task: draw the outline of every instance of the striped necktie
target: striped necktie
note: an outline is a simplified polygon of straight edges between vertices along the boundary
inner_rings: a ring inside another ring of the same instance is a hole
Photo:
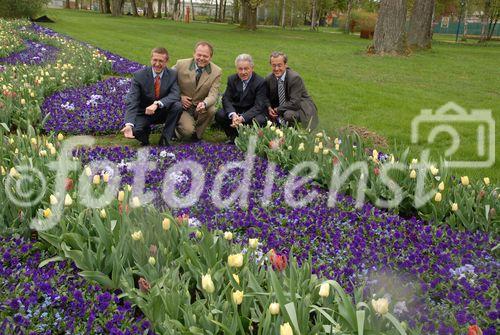
[[[242,81],[243,87],[242,85],[243,90],[244,92],[247,86],[248,82],[248,81]]]
[[[278,87],[279,105],[282,106],[286,101],[286,96],[285,92],[284,81],[280,78],[278,78]]]

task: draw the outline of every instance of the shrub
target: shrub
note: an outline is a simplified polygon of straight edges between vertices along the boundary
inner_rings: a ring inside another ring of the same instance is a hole
[[[29,18],[33,17],[42,10],[45,5],[48,4],[49,0],[2,0],[0,3],[0,17],[15,18]]]

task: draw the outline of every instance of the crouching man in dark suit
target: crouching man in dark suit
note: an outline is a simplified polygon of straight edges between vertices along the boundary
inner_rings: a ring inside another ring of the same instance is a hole
[[[272,72],[266,77],[267,95],[269,100],[267,104],[267,110],[269,118],[276,123],[284,125],[294,125],[299,122],[307,129],[314,129],[318,123],[317,108],[310,96],[309,96],[302,79],[298,73],[288,68],[286,54],[279,52],[273,52],[270,56],[270,64],[272,68]]]
[[[151,55],[151,67],[148,67],[135,73],[132,81],[132,85],[126,97],[125,127],[121,130],[126,138],[135,138],[143,145],[149,145],[150,126],[153,124],[164,124],[164,126],[159,144],[164,146],[169,145],[174,134],[174,130],[178,120],[182,112],[182,105],[180,101],[180,91],[177,82],[177,74],[175,70],[167,68],[167,63],[169,58],[168,51],[164,48],[160,47],[152,50]]]
[[[247,54],[242,54],[236,57],[235,64],[237,73],[228,77],[226,90],[223,96],[222,101],[223,108],[216,113],[216,122],[221,125],[229,139],[229,142],[234,143],[234,140],[237,135],[237,127],[242,124],[251,124],[255,121],[261,126],[265,125],[267,121],[266,114],[266,89],[264,79],[258,75],[253,71],[254,65],[252,57]]]

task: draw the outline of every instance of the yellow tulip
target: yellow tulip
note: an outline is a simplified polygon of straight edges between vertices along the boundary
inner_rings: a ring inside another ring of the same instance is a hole
[[[319,295],[324,298],[328,297],[330,292],[330,284],[326,282],[325,282],[321,284],[319,292]]]
[[[93,178],[93,184],[97,185],[100,184],[100,175],[96,174],[98,175],[94,175]]]
[[[61,141],[64,139],[64,135],[61,133],[60,132],[57,136],[57,138],[60,142]]]
[[[453,203],[451,207],[451,210],[455,212],[456,211],[458,210],[458,204],[457,203]]]
[[[125,191],[119,191],[118,194],[118,201],[121,202],[124,200],[125,193],[123,192]]]
[[[253,249],[257,249],[257,248],[259,244],[258,239],[256,238],[252,238],[250,239],[249,240],[249,247]]]
[[[386,298],[381,298],[376,300],[372,299],[371,303],[376,313],[380,315],[384,315],[388,313],[389,302],[388,301]]]
[[[168,231],[170,228],[171,222],[169,218],[164,218],[162,222],[162,226],[163,230]]]
[[[43,210],[43,212],[42,212],[44,217],[46,218],[50,218],[52,216],[52,212],[50,208],[46,208],[48,209]]]
[[[487,177],[483,178],[483,180],[484,184],[488,186],[490,183],[490,179]]]
[[[280,326],[280,335],[293,335],[293,330],[288,322]]]
[[[103,181],[104,183],[108,183],[109,181],[110,176],[109,173],[107,173],[107,172],[103,174]]]
[[[140,207],[141,205],[140,199],[137,196],[132,198],[131,207],[136,208]]]
[[[105,209],[101,209],[100,212],[100,216],[103,220],[104,219],[107,217],[107,213],[106,213]]]
[[[150,258],[149,256],[148,263],[152,266],[154,266],[156,264],[156,260],[155,258],[151,256]]]
[[[134,241],[137,241],[142,239],[143,237],[142,231],[137,231],[133,233],[132,232],[131,236]]]
[[[280,311],[280,307],[279,303],[271,303],[269,307],[269,311],[271,315],[278,315]]]
[[[444,182],[441,182],[438,186],[439,191],[444,191],[445,187],[445,186]]]
[[[465,186],[468,186],[469,184],[469,180],[468,176],[462,176],[461,179],[461,184]]]
[[[229,240],[227,241],[231,241],[233,239],[233,235],[232,232],[227,231],[225,232],[224,233],[224,239]]]
[[[438,191],[435,195],[434,201],[435,200],[436,202],[440,202],[442,199],[442,194],[439,192]]]
[[[243,295],[243,291],[240,291],[238,290],[234,292],[233,291],[232,296],[233,301],[236,305],[240,305],[242,303],[244,294]]]
[[[410,174],[410,178],[413,179],[415,179],[417,175],[416,171],[415,170],[411,170]]]
[[[202,288],[208,293],[213,293],[215,290],[214,284],[211,278],[211,274],[207,274],[202,276]]]
[[[227,261],[229,266],[238,268],[242,266],[243,264],[243,256],[240,252],[239,254],[233,254],[228,256],[228,260]]]
[[[68,194],[66,194],[64,204],[65,206],[69,206],[72,205],[73,201],[70,195]]]
[[[304,143],[300,143],[298,147],[298,151],[304,151],[305,150]]]
[[[49,200],[50,200],[50,204],[52,205],[56,205],[58,202],[57,197],[56,199],[55,195],[50,195]]]
[[[239,286],[240,283],[240,279],[238,275],[237,274],[233,274],[232,276],[235,281]]]

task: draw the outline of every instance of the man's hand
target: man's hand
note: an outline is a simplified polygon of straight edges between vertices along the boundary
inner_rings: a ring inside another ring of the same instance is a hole
[[[148,106],[145,111],[145,114],[148,115],[153,115],[157,109],[158,107],[158,105],[157,104],[153,104],[149,106]]]
[[[231,127],[236,128],[240,125],[243,124],[244,120],[242,116],[235,114],[232,117],[232,122]]]
[[[272,107],[268,107],[268,113],[271,119],[276,119],[278,117],[278,113],[276,108],[273,109]]]
[[[201,101],[203,102],[199,102],[196,107],[196,112],[200,113],[200,114],[206,111],[206,106],[205,102]]]
[[[186,96],[181,96],[181,102],[184,110],[187,110],[191,107],[192,103],[192,99],[190,97]]]
[[[131,126],[130,125],[126,125],[122,130],[121,128],[121,133],[122,131],[126,139],[127,138],[132,139],[136,137],[133,135],[133,131]]]

